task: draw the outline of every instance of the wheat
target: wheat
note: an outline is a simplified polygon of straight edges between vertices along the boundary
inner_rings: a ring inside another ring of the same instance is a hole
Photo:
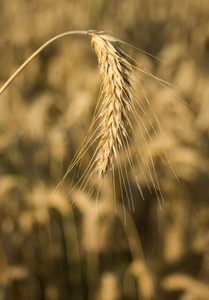
[[[147,111],[146,106],[141,99],[136,93],[133,88],[135,69],[152,77],[164,86],[166,84],[138,64],[139,67],[134,67],[130,61],[134,60],[125,53],[119,46],[122,41],[112,36],[107,35],[102,32],[89,30],[79,31],[71,31],[63,33],[55,37],[48,41],[32,54],[9,79],[0,90],[0,95],[14,79],[26,66],[29,62],[47,46],[58,39],[72,34],[89,35],[91,38],[91,44],[93,49],[97,56],[102,82],[102,86],[100,96],[97,103],[91,125],[85,139],[76,153],[63,178],[58,185],[57,188],[62,184],[68,174],[73,170],[80,171],[79,166],[88,150],[96,143],[92,157],[78,180],[74,183],[74,175],[72,178],[71,192],[77,185],[82,190],[89,186],[89,193],[96,191],[98,197],[101,186],[104,176],[109,169],[112,174],[113,191],[115,188],[115,175],[117,171],[119,181],[121,196],[125,192],[126,198],[132,201],[132,209],[133,204],[130,180],[129,168],[143,199],[143,195],[139,179],[138,172],[140,171],[146,182],[150,190],[149,183],[151,181],[158,199],[163,198],[161,192],[152,156],[147,141],[147,137],[152,141],[151,136],[142,118],[144,118],[151,129],[153,133],[157,135],[157,131],[153,124],[152,119],[154,119],[159,131],[164,134],[160,123],[155,114],[150,117]],[[139,141],[134,127],[133,120],[131,122],[130,113],[137,124],[138,123],[141,135],[150,163],[148,164],[141,150],[141,140]],[[150,105],[140,81],[135,77],[144,99]],[[130,143],[130,136],[135,140],[135,146],[138,153],[134,155]],[[120,154],[125,154],[122,161]]]
[[[96,167],[95,171],[101,175],[105,174],[109,165],[113,167],[114,163],[114,159],[117,159],[117,153],[119,148],[123,146],[122,137],[127,138],[127,132],[126,128],[129,108],[131,99],[131,90],[130,73],[132,69],[131,64],[128,62],[124,52],[118,47],[112,44],[111,44],[109,36],[93,35],[92,40],[92,47],[97,55],[98,59],[101,76],[103,81],[102,92],[102,101],[100,117],[101,118],[101,122],[99,126],[100,136],[100,140],[96,150],[97,153],[95,159],[96,163]]]

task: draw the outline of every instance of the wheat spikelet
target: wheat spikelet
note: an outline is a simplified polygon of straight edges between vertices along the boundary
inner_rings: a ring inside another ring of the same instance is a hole
[[[95,171],[102,175],[106,173],[108,167],[114,165],[114,159],[117,159],[118,148],[123,146],[122,136],[127,138],[127,132],[126,128],[127,124],[127,114],[129,109],[131,98],[131,90],[130,73],[132,68],[126,57],[124,52],[119,47],[114,45],[108,40],[108,36],[93,35],[91,45],[97,56],[101,75],[103,83],[102,84],[102,101],[100,114],[101,122],[99,126],[99,132],[100,140],[96,150],[97,152],[95,159],[96,165]]]

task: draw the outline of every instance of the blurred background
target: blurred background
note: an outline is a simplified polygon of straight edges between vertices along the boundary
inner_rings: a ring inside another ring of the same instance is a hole
[[[0,299],[43,300],[89,299],[116,300],[120,299],[203,300],[209,298],[209,149],[209,0],[132,0],[126,1],[84,0],[40,0],[34,1],[0,0],[0,85],[41,45],[53,36],[68,30],[89,29],[107,30],[111,34],[161,59],[157,60],[131,48],[125,48],[128,53],[155,75],[171,83],[170,91],[160,85],[152,78],[140,75],[153,110],[162,124],[172,151],[171,162],[178,174],[179,182],[175,179],[171,168],[160,161],[159,154],[165,146],[160,135],[153,135],[152,140],[147,142],[154,161],[164,200],[161,209],[154,193],[150,195],[145,179],[140,178],[145,201],[139,197],[135,183],[131,181],[135,211],[126,211],[127,220],[125,225],[123,208],[119,200],[116,215],[113,207],[111,191],[107,176],[106,189],[98,203],[97,215],[95,219],[95,199],[89,199],[85,193],[78,190],[67,196],[70,182],[67,177],[64,186],[52,195],[53,190],[61,179],[88,130],[94,110],[100,86],[100,80],[96,57],[90,46],[90,38],[85,36],[71,36],[57,41],[45,49],[15,80],[0,97]],[[145,151],[142,143],[142,154],[146,157]]]

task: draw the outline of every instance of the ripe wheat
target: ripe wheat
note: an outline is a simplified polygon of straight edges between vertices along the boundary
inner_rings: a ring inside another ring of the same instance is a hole
[[[66,173],[58,186],[62,184],[67,175],[74,169],[78,168],[88,150],[97,142],[96,146],[91,159],[80,178],[72,185],[70,191],[79,185],[80,190],[89,187],[89,192],[96,191],[98,197],[103,178],[109,169],[112,174],[113,188],[115,192],[115,184],[116,170],[118,175],[121,194],[125,193],[127,199],[132,201],[129,206],[133,205],[130,179],[129,168],[142,197],[143,195],[137,172],[141,172],[150,190],[149,183],[150,181],[158,198],[163,198],[161,192],[153,160],[146,139],[151,137],[143,121],[142,115],[146,118],[149,125],[154,133],[157,134],[156,130],[147,111],[144,103],[134,90],[133,83],[138,82],[142,94],[148,105],[150,105],[145,93],[140,83],[135,75],[135,68],[146,74],[151,76],[164,86],[164,82],[155,77],[145,69],[134,67],[131,61],[133,61],[120,47],[121,40],[98,31],[91,31],[72,31],[64,33],[54,37],[43,45],[26,60],[23,64],[9,79],[0,90],[0,95],[13,80],[33,58],[52,42],[62,37],[73,34],[90,35],[92,47],[97,56],[100,73],[102,80],[102,87],[91,125],[86,137],[71,163]],[[139,129],[141,132],[142,138],[148,153],[149,160],[152,161],[150,165],[146,162],[140,149],[140,140],[139,142],[131,120],[130,113],[134,121],[139,123]],[[135,146],[138,152],[133,159],[133,149],[131,148],[130,137],[135,141]],[[152,112],[159,131],[164,134],[161,126],[155,114]],[[119,153],[123,153],[125,158],[122,160]],[[166,160],[170,163],[165,152]],[[73,183],[74,177],[71,178]],[[139,108],[140,112],[136,112]]]
[[[128,134],[127,133],[126,128],[128,121],[128,113],[131,100],[131,90],[130,73],[132,68],[126,57],[124,52],[118,47],[111,44],[109,36],[94,35],[92,38],[92,47],[98,57],[99,67],[103,82],[102,90],[101,94],[102,98],[101,110],[100,115],[101,121],[99,125],[100,139],[99,143],[96,149],[96,155],[95,159],[96,165],[95,171],[101,176],[105,174],[109,165],[113,170],[114,166],[114,158],[117,159],[118,148],[123,147],[123,138],[127,139]]]

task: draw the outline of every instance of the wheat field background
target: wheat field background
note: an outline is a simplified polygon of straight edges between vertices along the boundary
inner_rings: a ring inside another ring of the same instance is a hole
[[[95,217],[95,199],[90,199],[84,191],[77,189],[67,196],[71,179],[67,177],[62,187],[52,194],[88,131],[94,111],[100,87],[100,79],[96,56],[91,47],[89,37],[73,36],[59,40],[45,49],[15,80],[0,97],[0,299],[45,300],[89,299],[108,300],[130,299],[191,300],[209,300],[209,95],[209,0],[203,0],[168,0],[92,1],[42,0],[32,1],[0,0],[0,87],[8,79],[12,72],[42,44],[55,35],[68,30],[87,29],[107,30],[111,34],[161,59],[157,60],[133,48],[125,47],[127,52],[153,74],[172,84],[168,90],[157,83],[152,77],[140,75],[140,79],[154,111],[163,127],[172,153],[170,159],[178,174],[179,183],[169,166],[162,163],[159,157],[164,148],[170,153],[161,135],[154,135],[146,142],[153,159],[164,200],[160,207],[155,193],[150,194],[146,182],[139,172],[140,182],[145,200],[140,197],[134,180],[130,180],[135,209],[130,211],[126,202],[126,224],[124,220],[124,208],[120,198],[116,212],[112,199],[112,191],[107,177],[104,190],[97,206],[97,217]],[[146,148],[142,141],[141,152],[145,160],[150,163]],[[145,116],[143,120],[149,131],[149,123]],[[90,159],[92,153],[88,152],[85,159]]]

